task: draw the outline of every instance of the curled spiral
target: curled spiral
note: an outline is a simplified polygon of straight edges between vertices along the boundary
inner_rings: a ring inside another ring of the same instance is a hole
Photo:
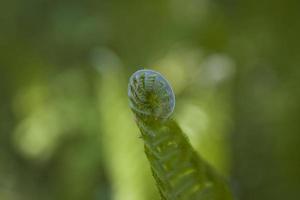
[[[169,118],[173,111],[175,106],[175,96],[171,87],[167,80],[159,73],[153,70],[149,70],[143,69],[145,70],[139,70],[134,73],[129,80],[128,91],[128,95],[130,103],[131,108],[135,114],[141,117],[146,117],[156,119],[165,119]]]

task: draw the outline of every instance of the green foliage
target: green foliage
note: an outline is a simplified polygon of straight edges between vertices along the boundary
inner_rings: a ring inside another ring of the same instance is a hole
[[[150,163],[153,175],[162,198],[166,200],[193,200],[197,199],[206,200],[228,200],[232,199],[230,191],[223,178],[218,175],[212,167],[207,164],[204,160],[199,157],[180,128],[175,121],[168,117],[164,117],[166,113],[161,113],[161,115],[157,115],[157,110],[161,105],[154,104],[159,99],[163,99],[166,101],[158,101],[166,107],[170,106],[169,102],[174,103],[173,92],[168,99],[165,95],[168,92],[162,90],[164,89],[172,92],[171,88],[166,80],[157,72],[145,70],[140,70],[131,77],[129,85],[129,96],[132,110],[135,114],[137,124],[141,132],[142,137],[145,144],[145,153]]]
[[[70,1],[4,0],[0,7],[0,52],[0,200],[158,200],[160,197],[149,169],[149,163],[143,151],[143,144],[136,136],[140,134],[128,108],[126,89],[129,75],[138,69],[138,65],[146,65],[163,73],[171,83],[176,94],[176,114],[172,115],[197,152],[222,175],[233,181],[235,198],[243,200],[300,200],[300,122],[300,77],[300,22],[300,1],[293,0],[281,1],[268,0],[220,1],[199,0],[142,1],[102,0]]]

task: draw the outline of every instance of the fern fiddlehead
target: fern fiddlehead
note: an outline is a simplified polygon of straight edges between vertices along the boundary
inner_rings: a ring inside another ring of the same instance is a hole
[[[171,87],[167,81],[160,73],[150,70],[139,70],[130,77],[128,88],[128,95],[131,109],[135,115],[137,124],[140,130],[145,146],[145,152],[151,166],[152,172],[157,184],[162,199],[169,200],[232,200],[230,192],[225,182],[206,162],[202,160],[194,150],[181,130],[175,121],[170,118],[175,106],[175,97]]]

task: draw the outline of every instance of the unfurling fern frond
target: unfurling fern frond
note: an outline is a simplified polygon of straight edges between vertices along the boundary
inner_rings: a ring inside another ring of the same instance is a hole
[[[217,174],[214,169],[198,156],[190,144],[187,138],[175,121],[170,118],[175,106],[175,97],[172,88],[165,78],[160,73],[150,70],[139,70],[132,75],[129,81],[128,90],[128,94],[130,102],[130,107],[135,115],[137,124],[140,130],[145,146],[145,153],[150,163],[153,175],[162,198],[166,200],[231,200],[232,198],[230,191],[224,179]]]

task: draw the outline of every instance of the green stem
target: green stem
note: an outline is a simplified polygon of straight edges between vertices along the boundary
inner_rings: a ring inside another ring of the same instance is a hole
[[[154,178],[156,179],[157,185],[163,199],[170,200],[195,200],[199,199],[208,200],[232,200],[230,192],[223,178],[216,174],[212,168],[198,156],[198,154],[194,151],[187,138],[183,133],[175,121],[169,120],[162,122],[153,120],[151,121],[144,121],[137,118],[137,124],[141,132],[145,145],[145,152],[150,163]]]

